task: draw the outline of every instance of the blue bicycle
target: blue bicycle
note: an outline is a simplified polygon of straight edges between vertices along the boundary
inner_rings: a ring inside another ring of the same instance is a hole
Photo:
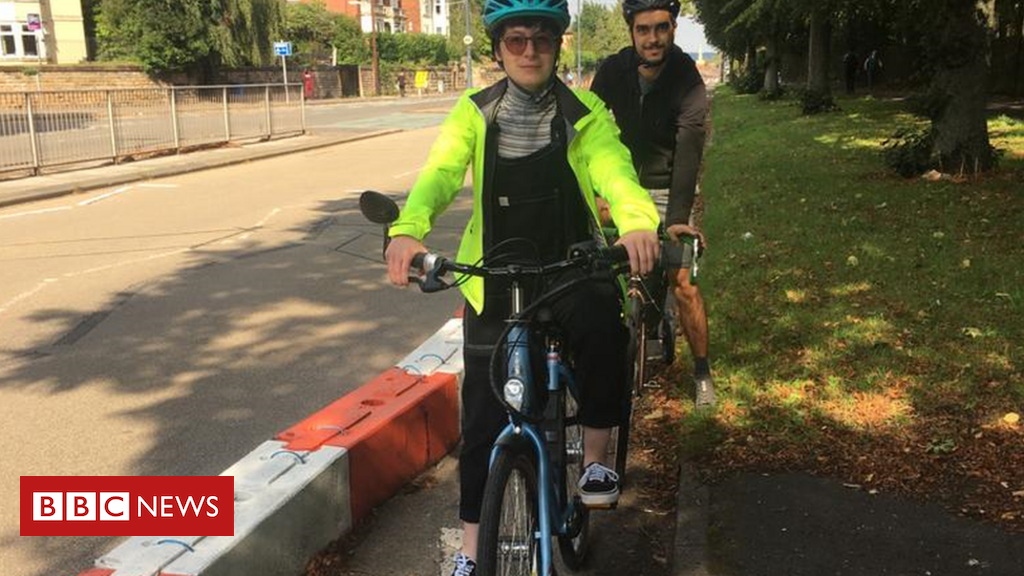
[[[565,260],[546,265],[479,266],[457,263],[435,254],[418,254],[412,264],[424,274],[413,279],[426,294],[457,286],[442,279],[449,274],[505,279],[510,284],[511,316],[491,358],[491,386],[508,413],[509,423],[500,434],[492,450],[489,473],[482,504],[477,569],[481,575],[549,576],[554,574],[553,541],[557,540],[563,563],[572,570],[581,566],[586,556],[589,531],[589,510],[581,502],[574,479],[583,474],[583,433],[577,417],[577,393],[571,362],[564,359],[561,334],[545,305],[598,276],[610,278],[629,260],[623,247],[603,248],[593,245],[575,245]],[[375,192],[365,192],[360,199],[361,210],[368,219],[386,226],[399,215],[393,200]],[[531,281],[573,269],[586,271],[581,277],[561,285],[526,303],[524,286]],[[543,341],[545,375],[542,379],[533,374],[531,341]]]

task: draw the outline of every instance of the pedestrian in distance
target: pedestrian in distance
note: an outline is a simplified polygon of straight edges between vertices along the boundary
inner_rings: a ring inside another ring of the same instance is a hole
[[[883,66],[882,62],[879,57],[877,50],[873,50],[870,55],[865,61],[863,67],[866,74],[867,87],[869,91],[873,89],[874,85]]]
[[[860,62],[859,58],[855,51],[852,49],[845,53],[842,59],[847,94],[854,95],[856,88],[856,79]]]

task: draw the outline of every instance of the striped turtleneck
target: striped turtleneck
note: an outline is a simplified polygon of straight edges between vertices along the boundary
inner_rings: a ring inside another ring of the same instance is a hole
[[[532,94],[524,90],[509,79],[507,91],[498,104],[496,120],[499,127],[498,142],[498,153],[500,157],[510,159],[525,157],[547,146],[551,141],[551,125],[556,113],[556,105],[553,81],[537,94]]]

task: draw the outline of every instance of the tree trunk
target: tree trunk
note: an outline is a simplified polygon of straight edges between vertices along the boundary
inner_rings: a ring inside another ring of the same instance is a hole
[[[989,28],[979,18],[979,13],[974,9],[977,5],[964,8],[962,3],[957,7],[955,2],[948,2],[940,37],[933,39],[945,43],[939,53],[946,57],[934,61],[937,66],[933,87],[937,93],[945,95],[945,106],[932,124],[935,147],[943,171],[960,175],[977,173],[989,170],[994,166],[995,158],[989,141],[986,112],[988,95],[989,58],[991,50]]]
[[[808,81],[807,90],[824,96],[830,96],[828,55],[829,51],[829,28],[826,14],[818,10],[812,10],[810,17],[810,36],[808,54]]]
[[[777,95],[779,91],[779,75],[778,42],[776,37],[773,33],[767,41],[766,64],[764,87],[765,92],[770,95]]]
[[[756,47],[753,43],[748,43],[744,63],[744,72],[749,73],[754,72],[756,69],[757,56]]]
[[[1020,96],[1021,83],[1020,81],[1024,66],[1024,1],[1016,2],[1016,9],[1014,30],[1016,37],[1016,50],[1012,74],[1012,93],[1014,97]]]

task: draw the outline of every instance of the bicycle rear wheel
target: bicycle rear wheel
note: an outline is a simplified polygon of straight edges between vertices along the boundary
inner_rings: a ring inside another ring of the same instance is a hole
[[[538,526],[537,472],[532,459],[528,454],[512,449],[505,449],[499,454],[490,470],[483,498],[478,549],[478,573],[486,575],[533,576],[538,573],[539,559],[538,541],[535,536]]]
[[[563,450],[564,472],[560,488],[563,501],[573,503],[573,515],[569,520],[566,534],[559,535],[558,540],[562,560],[569,569],[576,570],[584,565],[589,539],[589,509],[583,505],[579,497],[578,479],[582,477],[585,466],[584,457],[583,429],[578,420],[578,405],[572,394],[567,390],[565,395],[564,426],[565,432]]]

